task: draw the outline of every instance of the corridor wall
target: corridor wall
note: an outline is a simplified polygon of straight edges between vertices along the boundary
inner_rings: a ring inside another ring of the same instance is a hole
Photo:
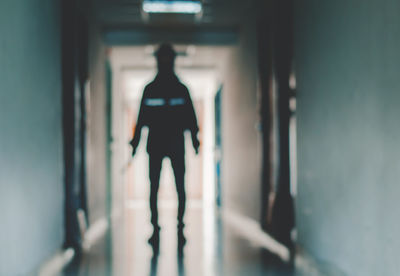
[[[26,275],[34,270],[61,247],[63,241],[64,213],[64,198],[62,129],[60,15],[59,1],[49,0],[1,0],[0,5],[0,157],[0,275]]]
[[[106,48],[102,40],[102,33],[94,15],[91,15],[90,20],[89,43],[89,90],[87,91],[87,101],[88,99],[87,111],[88,115],[86,123],[87,131],[87,161],[86,159],[87,169],[89,223],[92,224],[106,217],[107,186],[107,170],[106,166],[107,136],[106,129],[107,111],[106,86]]]
[[[399,216],[400,174],[400,130],[399,126],[400,110],[400,84],[399,80],[400,64],[400,2],[396,0],[354,0],[320,1],[296,1],[295,14],[296,41],[295,46],[298,99],[298,167],[299,174],[297,202],[298,242],[317,259],[339,268],[347,275],[397,275],[400,270],[398,259],[400,224]]]
[[[232,8],[240,13],[240,32],[238,45],[230,51],[223,71],[222,114],[222,146],[223,150],[222,169],[222,180],[223,207],[227,210],[236,212],[259,221],[261,208],[261,172],[262,154],[261,133],[259,127],[260,120],[259,113],[259,104],[257,96],[257,62],[256,21],[254,16],[255,12],[255,1],[234,1]]]

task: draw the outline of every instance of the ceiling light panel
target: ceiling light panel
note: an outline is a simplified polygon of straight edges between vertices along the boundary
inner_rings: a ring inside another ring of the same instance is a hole
[[[143,11],[147,13],[172,13],[195,14],[199,14],[202,10],[202,5],[201,1],[194,1],[188,0],[190,1],[180,0],[171,1],[165,0],[144,0],[142,4]]]

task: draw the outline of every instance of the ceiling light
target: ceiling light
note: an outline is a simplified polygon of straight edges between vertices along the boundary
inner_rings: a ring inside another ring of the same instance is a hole
[[[161,0],[144,0],[142,6],[143,10],[148,13],[173,13],[196,14],[202,12],[202,5],[200,1],[196,1],[188,0],[190,1],[180,0],[175,1]]]

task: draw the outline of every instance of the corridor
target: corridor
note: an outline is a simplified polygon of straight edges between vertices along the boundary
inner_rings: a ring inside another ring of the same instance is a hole
[[[21,0],[0,0],[0,276],[276,276],[400,276],[400,227],[400,0]],[[178,229],[184,232],[187,243],[180,247]]]

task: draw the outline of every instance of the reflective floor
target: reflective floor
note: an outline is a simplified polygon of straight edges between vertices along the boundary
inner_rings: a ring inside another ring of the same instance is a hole
[[[105,275],[109,276],[114,275],[157,275],[161,276],[186,275],[192,276],[203,275],[211,276],[216,275],[243,275],[247,276],[260,275],[311,275],[306,273],[301,273],[294,267],[283,262],[279,258],[245,239],[233,229],[211,210],[204,212],[200,204],[189,206],[186,213],[186,220],[185,235],[187,242],[183,249],[178,244],[176,222],[176,208],[172,206],[160,208],[160,221],[161,229],[159,251],[155,250],[147,243],[147,239],[151,236],[152,230],[149,220],[150,215],[147,206],[143,204],[136,206],[132,206],[126,209],[123,216],[113,221],[111,229],[88,249],[74,259],[72,263],[66,267],[61,275],[77,275],[84,276],[89,275],[98,276]]]

